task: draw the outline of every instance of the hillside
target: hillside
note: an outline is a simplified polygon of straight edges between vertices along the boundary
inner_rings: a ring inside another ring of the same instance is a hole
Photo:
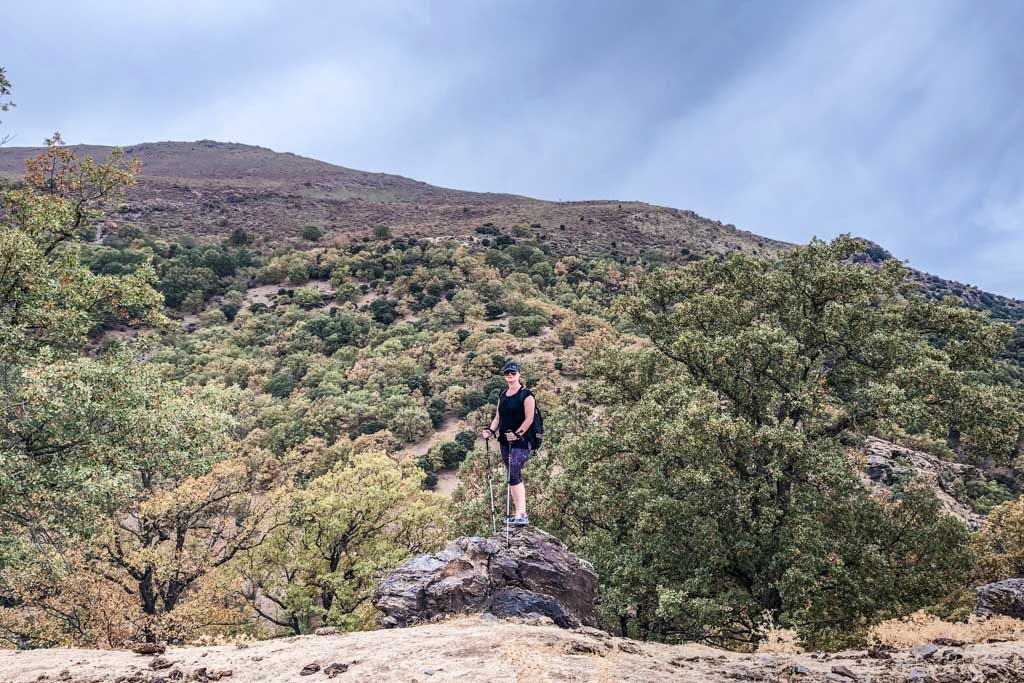
[[[124,204],[112,208],[108,231],[128,223],[167,237],[192,237],[209,243],[241,227],[266,245],[302,244],[301,233],[306,226],[317,226],[328,237],[366,234],[375,225],[388,225],[395,236],[432,237],[468,237],[483,224],[505,229],[517,226],[551,245],[556,255],[574,254],[654,261],[676,261],[736,251],[763,255],[793,246],[685,210],[627,201],[548,202],[509,194],[468,192],[438,187],[396,175],[359,171],[292,154],[244,144],[201,140],[192,142],[143,143],[124,147],[127,158],[142,162],[142,177]],[[1024,302],[919,271],[916,275],[931,297],[956,296],[971,308],[990,311],[994,318],[1016,322],[1024,319]],[[0,179],[15,181],[23,175],[25,161],[43,150],[37,147],[0,147]],[[105,158],[114,147],[81,144],[72,148],[79,157]],[[891,257],[880,245],[870,256],[878,262]],[[1015,337],[1014,348],[1024,347],[1024,330]]]
[[[731,250],[773,251],[786,245],[685,211],[634,202],[595,201],[557,203],[504,194],[476,193],[440,188],[399,176],[356,171],[295,155],[247,145],[207,141],[146,143],[124,147],[127,157],[142,162],[143,176],[111,223],[129,222],[168,236],[223,237],[239,226],[272,242],[283,238],[298,240],[303,226],[314,225],[330,236],[365,233],[372,225],[387,224],[397,236],[469,235],[481,224],[530,226],[567,252],[614,253],[635,257],[650,249],[686,254],[724,253]],[[40,148],[0,147],[0,177],[17,180],[23,173],[25,160],[41,152]],[[113,148],[87,145],[73,148],[77,155],[104,158]]]
[[[151,171],[129,195],[78,221],[72,202],[47,186],[7,192],[11,260],[2,350],[21,371],[7,391],[0,488],[0,566],[0,640],[16,648],[122,647],[125,642],[209,643],[308,634],[323,627],[369,632],[384,623],[367,601],[382,575],[413,555],[491,528],[490,490],[503,494],[502,468],[480,438],[500,393],[517,379],[500,371],[514,357],[543,409],[547,432],[528,469],[530,519],[592,563],[603,583],[597,625],[635,640],[702,643],[750,652],[778,625],[811,650],[866,646],[871,625],[933,607],[950,620],[965,618],[971,585],[1017,575],[1015,554],[1002,550],[1021,508],[1020,387],[999,355],[1009,330],[955,305],[906,298],[904,269],[881,248],[848,237],[787,248],[775,258],[701,258],[730,250],[737,230],[669,209],[651,209],[650,216],[701,224],[681,237],[703,246],[627,257],[586,218],[551,233],[519,218],[529,211],[603,210],[628,232],[625,203],[551,204],[525,198],[461,193],[246,147],[201,143],[187,153],[140,145]],[[364,210],[437,222],[302,224],[308,207]],[[350,199],[310,199],[315,177]],[[693,262],[682,268],[652,268],[669,256]],[[295,221],[293,233],[272,222],[275,215]],[[660,227],[641,234],[668,243]],[[477,208],[501,218],[471,218]],[[593,255],[566,247],[594,245]]]

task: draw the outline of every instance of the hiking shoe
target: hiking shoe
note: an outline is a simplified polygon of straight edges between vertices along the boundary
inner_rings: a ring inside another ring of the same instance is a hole
[[[525,526],[529,524],[529,520],[527,514],[519,515],[513,517],[510,521],[510,523],[515,526]]]

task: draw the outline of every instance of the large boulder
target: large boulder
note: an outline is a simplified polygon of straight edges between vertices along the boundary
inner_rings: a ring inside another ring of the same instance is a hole
[[[1017,618],[1024,618],[1024,578],[1014,578],[984,585],[976,588],[976,604],[974,610],[975,614],[982,615],[1002,615]]]
[[[384,577],[373,596],[373,604],[386,615],[382,621],[384,627],[405,626],[448,614],[486,612],[505,617],[535,614],[548,616],[561,627],[596,626],[597,576],[591,564],[573,554],[556,537],[530,526],[513,528],[508,549],[504,532],[491,537],[461,537],[451,542],[440,553],[416,556]]]

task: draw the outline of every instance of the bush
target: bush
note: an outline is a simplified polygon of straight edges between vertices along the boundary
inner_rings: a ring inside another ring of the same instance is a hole
[[[509,321],[509,333],[519,337],[536,336],[547,323],[547,320],[543,317],[534,315],[519,317],[512,317]]]
[[[277,373],[268,380],[266,387],[266,391],[272,395],[279,398],[287,398],[292,392],[296,385],[296,381],[289,373]]]
[[[491,320],[496,319],[502,316],[505,311],[501,305],[492,301],[490,301],[485,304],[485,320]]]
[[[430,417],[431,423],[434,429],[438,429],[443,423],[446,407],[446,401],[442,398],[433,398],[428,405],[428,413]]]
[[[976,562],[976,581],[983,583],[1024,576],[1024,496],[994,507],[982,527],[973,540]]]
[[[313,242],[318,241],[323,235],[322,230],[315,226],[310,225],[303,228],[302,233],[303,239]]]
[[[474,389],[465,392],[463,399],[462,409],[459,416],[463,417],[489,402],[483,391]]]
[[[442,462],[445,468],[453,468],[458,466],[463,460],[467,454],[467,450],[459,444],[453,441],[445,443],[441,448]]]
[[[307,266],[304,262],[300,262],[296,261],[289,266],[287,270],[287,277],[290,282],[295,285],[301,285],[308,281],[309,277],[309,272]]]
[[[377,298],[368,305],[372,318],[377,322],[384,325],[389,325],[398,318],[398,313],[393,303],[383,298]]]
[[[320,293],[317,289],[301,287],[295,290],[292,298],[294,303],[304,309],[311,309],[321,306],[322,302],[322,298]]]

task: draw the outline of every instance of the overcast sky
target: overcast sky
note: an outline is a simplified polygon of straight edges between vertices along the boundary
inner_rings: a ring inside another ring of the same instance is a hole
[[[450,188],[513,193],[554,200],[607,199],[637,200],[686,209],[771,237],[796,242],[848,232],[875,240],[916,268],[1024,299],[1024,3],[1018,0],[843,2],[524,1],[292,2],[147,1],[42,3],[17,0],[0,11],[0,60],[14,86],[15,109],[0,117],[13,145],[36,145],[56,129],[70,142],[127,145],[145,141],[211,139],[256,144],[364,170],[396,173]]]

